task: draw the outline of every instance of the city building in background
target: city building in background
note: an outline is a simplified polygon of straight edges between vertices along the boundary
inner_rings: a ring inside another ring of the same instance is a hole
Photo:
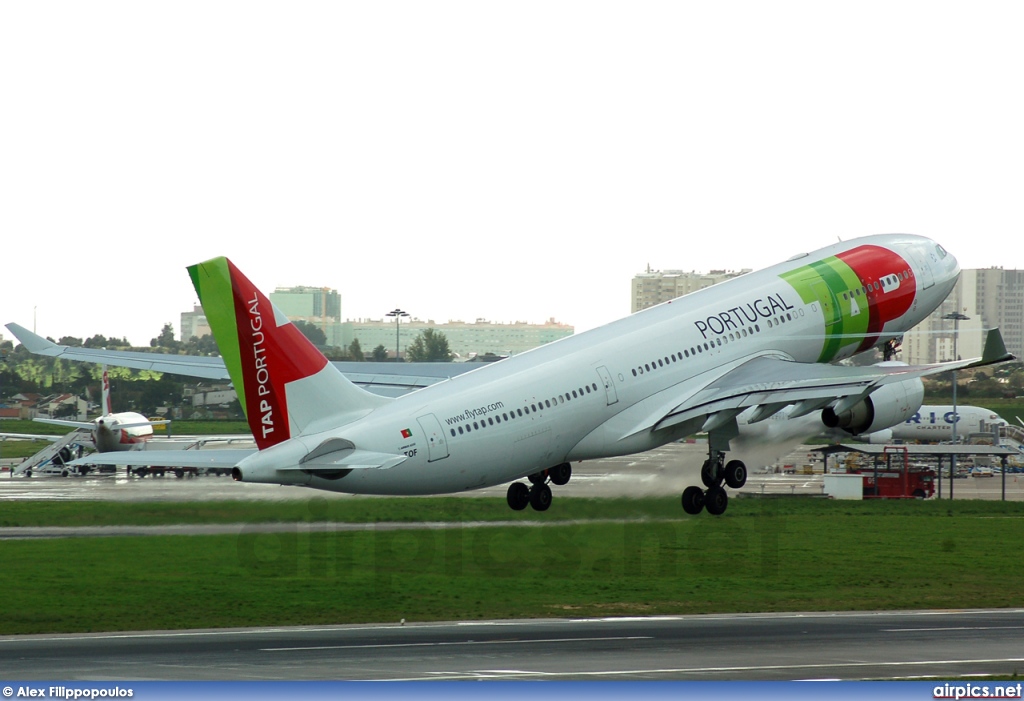
[[[185,342],[194,337],[199,338],[207,335],[211,335],[212,332],[203,309],[200,305],[195,305],[193,311],[189,312],[182,312],[180,320],[180,341]]]
[[[524,322],[498,323],[479,318],[471,323],[460,321],[436,322],[432,320],[423,321],[412,316],[401,320],[397,335],[402,355],[410,343],[425,329],[432,328],[444,334],[451,350],[458,358],[467,359],[481,355],[514,355],[573,334],[574,328],[551,319],[541,324],[532,324]],[[292,321],[304,321],[315,325],[325,333],[326,345],[347,349],[357,338],[364,354],[369,355],[377,346],[384,346],[389,357],[395,357],[396,321],[383,317],[379,320],[364,319],[342,321],[341,296],[336,290],[325,287],[277,287],[270,295],[271,302]],[[201,306],[196,305],[193,311],[181,314],[181,340],[212,334]]]
[[[998,326],[1008,351],[1018,357],[1024,357],[1024,270],[1007,270],[997,267],[982,269],[964,269],[956,286],[947,299],[931,316],[904,336],[901,359],[913,365],[954,360],[953,342],[954,330],[958,329],[956,352],[962,359],[981,356],[987,330]],[[958,321],[945,318],[957,313],[967,317]]]
[[[291,321],[305,321],[315,325],[326,333],[329,324],[341,322],[341,297],[337,290],[325,287],[315,287],[300,286],[296,287],[278,287],[269,296],[272,303]]]
[[[413,317],[401,322],[398,332],[402,356],[408,346],[423,330],[431,328],[444,334],[451,350],[458,358],[467,359],[488,353],[501,356],[514,355],[574,334],[574,327],[550,319],[542,324],[532,324],[524,322],[500,323],[479,319],[472,323],[457,321],[438,323],[431,320],[425,321]],[[396,322],[389,320],[359,320],[343,322],[336,327],[337,336],[328,335],[328,344],[346,348],[357,338],[364,353],[368,354],[379,345],[383,346],[393,358],[396,339]]]
[[[676,270],[654,271],[648,266],[646,272],[633,276],[631,288],[631,314],[639,311],[713,285],[719,282],[751,272],[751,268],[739,271],[713,270],[707,273],[687,272]]]

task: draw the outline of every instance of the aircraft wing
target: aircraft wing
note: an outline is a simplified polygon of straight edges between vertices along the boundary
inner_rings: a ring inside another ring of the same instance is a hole
[[[233,467],[246,457],[256,452],[254,449],[247,450],[233,449],[213,449],[209,450],[147,450],[116,452],[93,453],[68,463],[70,465],[109,465],[183,467],[208,468],[213,467]]]
[[[703,385],[691,390],[682,401],[664,406],[633,427],[625,435],[634,435],[642,431],[666,428],[696,418],[707,416],[702,430],[709,431],[724,425],[748,408],[755,406],[754,421],[765,418],[789,405],[795,405],[790,416],[796,418],[830,405],[839,413],[851,408],[883,385],[958,369],[983,366],[1015,359],[1006,349],[998,329],[991,329],[988,334],[982,358],[915,366],[905,365],[877,365],[861,367],[796,362],[775,356],[759,356],[719,372]]]
[[[75,361],[148,370],[207,379],[231,380],[221,357],[192,356],[74,347],[55,344],[15,323],[5,325],[26,349],[35,354]],[[385,396],[395,397],[413,390],[428,386],[479,367],[479,363],[395,363],[333,362],[335,366],[353,383],[371,392]]]
[[[96,363],[185,375],[209,379],[230,379],[222,358],[217,357],[193,356],[185,356],[128,351],[118,351],[58,345],[13,322],[5,325],[26,349],[35,354],[75,361]]]

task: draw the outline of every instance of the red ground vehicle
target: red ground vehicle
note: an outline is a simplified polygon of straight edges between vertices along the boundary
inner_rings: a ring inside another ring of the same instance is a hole
[[[933,468],[910,465],[906,447],[894,446],[883,449],[883,462],[876,467],[867,467],[849,471],[863,476],[864,481],[863,498],[928,498],[934,495],[935,489],[936,472]]]

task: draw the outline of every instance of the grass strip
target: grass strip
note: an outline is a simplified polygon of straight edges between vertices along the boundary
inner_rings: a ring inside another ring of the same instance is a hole
[[[459,525],[449,529],[313,533],[302,521],[271,535],[241,530],[236,536],[176,536],[0,541],[5,587],[0,608],[0,634],[377,622],[529,617],[640,615],[728,612],[1003,607],[1024,605],[1019,583],[1024,568],[1020,544],[1024,531],[1024,507],[987,502],[904,502],[870,503],[751,499],[734,501],[723,518],[687,517],[674,510],[672,520],[557,524],[543,528],[474,527]],[[487,503],[496,500],[448,499],[493,509],[506,519],[511,512]],[[555,504],[570,512],[579,500],[565,498]],[[364,499],[367,503],[417,501]]]

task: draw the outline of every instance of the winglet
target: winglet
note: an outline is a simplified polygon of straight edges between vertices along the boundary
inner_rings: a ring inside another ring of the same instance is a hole
[[[59,355],[61,351],[61,347],[54,343],[42,337],[15,323],[8,323],[6,326],[18,340],[30,353],[44,355]]]
[[[998,327],[989,330],[987,334],[982,356],[979,365],[987,365],[1012,360],[1016,357],[1008,352]]]

